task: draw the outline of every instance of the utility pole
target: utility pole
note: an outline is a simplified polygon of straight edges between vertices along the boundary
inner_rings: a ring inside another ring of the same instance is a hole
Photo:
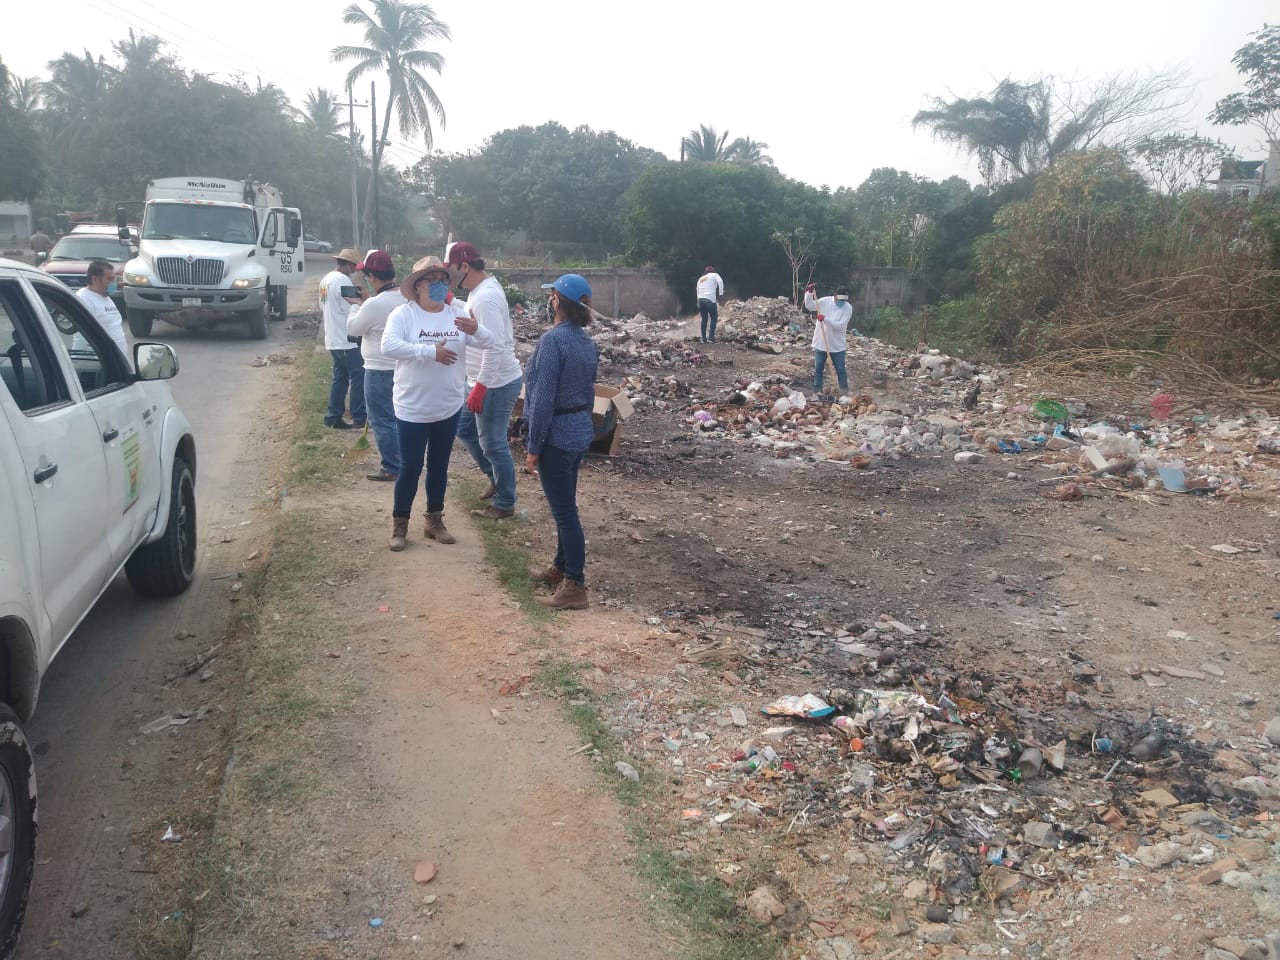
[[[354,108],[364,104],[356,104],[353,99],[352,86],[348,84],[348,119],[351,167],[352,244],[354,248],[360,248],[360,228],[357,181],[358,177],[358,154],[356,128],[354,122]]]
[[[370,103],[372,123],[373,157],[372,178],[372,200],[369,212],[370,228],[370,248],[379,248],[379,192],[378,175],[381,156],[382,152],[377,125],[376,102],[376,83],[371,80],[371,99]]]

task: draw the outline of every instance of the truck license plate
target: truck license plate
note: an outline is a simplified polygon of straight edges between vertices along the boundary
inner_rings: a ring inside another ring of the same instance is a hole
[[[185,297],[181,299],[183,307],[196,307],[201,305],[202,301],[200,297]]]

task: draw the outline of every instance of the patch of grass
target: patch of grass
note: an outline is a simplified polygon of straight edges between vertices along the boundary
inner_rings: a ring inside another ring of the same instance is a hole
[[[256,768],[249,774],[246,784],[246,796],[254,803],[262,807],[288,808],[295,804],[306,785],[291,762],[284,760],[277,762],[267,762]]]
[[[352,447],[347,435],[353,432],[334,430],[324,425],[324,412],[327,406],[332,360],[326,351],[316,349],[309,354],[304,352],[298,359],[297,414],[287,476],[289,485],[305,489],[320,486],[340,476],[350,464],[343,456]]]
[[[651,812],[663,808],[664,793],[658,777],[647,771],[640,761],[623,753],[574,663],[557,657],[544,663],[535,680],[544,691],[564,699],[566,717],[584,743],[591,743],[600,755],[600,772],[607,778],[619,801],[631,809],[628,837],[637,852],[637,864],[641,879],[660,893],[663,904],[691,935],[689,960],[769,960],[777,954],[780,944],[767,930],[740,917],[733,895],[719,880],[699,873],[711,873],[710,865],[698,860],[680,862],[654,837],[669,832]],[[639,784],[620,777],[613,766],[623,759],[642,773]]]
[[[556,618],[556,612],[541,606],[533,599],[543,590],[542,585],[532,580],[529,574],[530,558],[524,544],[527,538],[529,523],[518,516],[500,521],[473,517],[469,518],[480,534],[487,560],[493,565],[497,577],[528,618],[535,623],[546,623]],[[468,510],[484,508],[488,504],[479,498],[484,484],[472,478],[453,478],[452,482]]]

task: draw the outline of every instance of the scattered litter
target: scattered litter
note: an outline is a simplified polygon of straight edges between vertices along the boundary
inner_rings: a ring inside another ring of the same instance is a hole
[[[831,715],[835,712],[835,708],[826,703],[818,697],[812,694],[806,694],[801,696],[784,696],[761,708],[761,712],[769,716],[791,716],[818,719]]]
[[[183,835],[176,833],[171,825],[167,824],[166,829],[161,839],[163,842],[180,843],[183,839]]]

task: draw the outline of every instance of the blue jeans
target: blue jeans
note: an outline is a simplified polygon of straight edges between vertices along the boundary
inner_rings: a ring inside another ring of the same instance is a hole
[[[701,336],[703,340],[714,340],[718,316],[718,305],[714,300],[699,299],[698,304],[701,320]]]
[[[845,361],[846,357],[846,351],[840,351],[829,354],[836,371],[839,388],[842,392],[848,393],[848,381]],[[825,351],[814,350],[814,391],[819,394],[822,390],[825,364],[828,355]]]
[[[410,517],[418,483],[425,463],[426,470],[425,489],[428,513],[443,511],[447,486],[449,462],[460,415],[456,413],[449,418],[429,423],[415,423],[397,419],[398,435],[401,463],[394,490],[393,517]]]
[[[495,491],[491,506],[504,510],[513,509],[516,501],[516,473],[508,436],[512,413],[523,383],[521,376],[509,384],[486,390],[481,413],[477,415],[463,407],[456,437],[469,452],[483,473],[494,483]]]
[[[367,415],[376,439],[381,460],[381,468],[386,474],[398,475],[400,471],[398,428],[394,412],[393,397],[394,371],[365,369],[364,380]]]
[[[566,578],[585,585],[585,538],[576,501],[576,492],[579,470],[585,452],[571,453],[550,445],[544,445],[539,456],[538,473],[548,506],[556,525],[558,542],[554,566],[563,572]]]
[[[347,405],[348,391],[350,394],[350,407],[353,421],[356,425],[363,426],[367,418],[365,402],[363,357],[359,348],[353,345],[351,349],[339,350],[330,350],[333,366],[328,405],[324,422],[330,426],[342,420]]]

